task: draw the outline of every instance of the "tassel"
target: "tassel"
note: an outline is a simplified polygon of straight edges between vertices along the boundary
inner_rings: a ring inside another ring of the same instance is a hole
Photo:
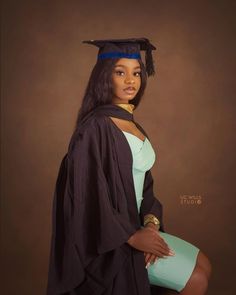
[[[145,53],[145,59],[146,69],[148,76],[154,76],[155,72],[154,65],[154,63],[152,55],[152,50],[151,46],[148,46]]]

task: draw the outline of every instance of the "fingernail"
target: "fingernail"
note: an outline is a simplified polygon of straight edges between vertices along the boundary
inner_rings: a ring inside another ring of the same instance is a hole
[[[150,262],[148,262],[146,266],[146,268],[148,268],[150,264]]]

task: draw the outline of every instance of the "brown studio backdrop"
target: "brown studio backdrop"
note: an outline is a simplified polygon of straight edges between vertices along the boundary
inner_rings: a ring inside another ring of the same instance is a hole
[[[81,40],[110,38],[147,37],[159,48],[154,53],[158,75],[149,79],[144,99],[135,113],[135,118],[148,132],[157,155],[157,159],[153,169],[155,192],[163,204],[166,230],[195,244],[208,255],[213,265],[213,273],[208,294],[234,294],[233,270],[235,235],[233,216],[235,205],[235,146],[235,91],[234,87],[235,67],[235,1],[133,1],[119,1],[115,2],[105,1],[20,1],[5,1],[2,12],[2,61],[1,140],[2,144],[1,157],[1,202],[3,273],[2,294],[45,295],[51,228],[51,215],[53,191],[60,162],[66,151],[87,81],[96,59],[97,49],[81,44]],[[201,196],[202,204],[180,204],[183,196]]]

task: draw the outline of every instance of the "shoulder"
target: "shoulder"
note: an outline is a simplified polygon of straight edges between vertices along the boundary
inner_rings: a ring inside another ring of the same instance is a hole
[[[95,112],[84,121],[83,121],[81,125],[80,123],[74,131],[71,137],[68,150],[71,151],[78,144],[88,145],[91,144],[99,144],[99,141],[104,137],[105,133],[109,132],[107,127],[109,123],[108,124],[109,121],[107,117],[101,114],[98,114]]]
[[[94,113],[85,121],[80,125],[77,127],[75,131],[81,135],[88,134],[98,135],[98,131],[99,132],[105,131],[107,126],[108,126],[108,120],[107,116],[101,114],[95,113]]]

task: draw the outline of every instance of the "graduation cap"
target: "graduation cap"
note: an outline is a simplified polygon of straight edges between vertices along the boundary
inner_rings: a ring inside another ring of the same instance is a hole
[[[99,47],[98,59],[115,58],[124,58],[141,59],[140,51],[143,50],[145,51],[145,65],[148,76],[155,74],[154,63],[152,55],[152,50],[156,50],[156,47],[153,46],[147,38],[133,38],[129,39],[118,39],[96,40],[85,40],[81,42],[94,45]]]

